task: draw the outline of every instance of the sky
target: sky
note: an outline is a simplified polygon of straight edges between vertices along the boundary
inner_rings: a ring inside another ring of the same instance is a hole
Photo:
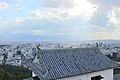
[[[26,40],[39,41],[60,40],[66,40],[64,41],[71,40],[78,40],[105,40],[112,39],[116,40],[120,39],[120,12],[120,1],[118,0],[0,0],[0,40]]]

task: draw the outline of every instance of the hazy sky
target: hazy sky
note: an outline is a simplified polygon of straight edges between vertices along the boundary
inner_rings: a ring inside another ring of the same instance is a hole
[[[41,40],[39,39],[45,38],[42,40],[57,40],[58,37],[58,40],[84,40],[113,39],[120,39],[120,1],[118,0],[0,0],[0,38],[3,39],[13,39],[15,38],[23,40],[28,38],[28,40],[36,39]],[[35,38],[38,37],[40,38]]]

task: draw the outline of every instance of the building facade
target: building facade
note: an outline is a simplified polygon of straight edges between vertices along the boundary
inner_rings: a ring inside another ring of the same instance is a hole
[[[104,70],[90,73],[80,75],[76,76],[69,77],[58,79],[56,80],[113,80],[113,69],[107,69],[109,70]],[[97,77],[96,78],[100,76],[102,76],[102,78],[98,79],[92,79],[93,77]]]

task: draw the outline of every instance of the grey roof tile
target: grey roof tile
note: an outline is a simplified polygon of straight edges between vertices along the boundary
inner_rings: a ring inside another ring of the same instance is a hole
[[[36,73],[37,74],[39,74],[38,77],[42,77],[43,77],[44,80],[57,79],[59,78],[71,76],[83,74],[93,72],[107,69],[116,67],[119,66],[115,63],[114,63],[111,61],[103,54],[96,48],[75,48],[73,49],[64,49],[48,50],[42,50],[39,54],[41,62],[43,62],[42,65],[43,65],[42,67],[35,65],[37,63],[32,63],[31,65],[33,69]],[[45,73],[42,73],[41,71],[41,67]],[[43,75],[41,76],[41,75],[41,74]]]

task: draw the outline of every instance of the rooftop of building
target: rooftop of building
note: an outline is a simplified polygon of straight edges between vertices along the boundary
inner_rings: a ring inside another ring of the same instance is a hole
[[[38,61],[33,63],[30,63],[29,65],[30,67],[37,76],[42,79],[46,80],[53,79],[57,79],[67,77],[79,75],[93,72],[109,69],[111,69],[119,66],[119,65],[113,62],[109,59],[97,48],[75,48],[73,49],[61,49],[45,50],[40,50],[38,53],[37,58],[38,56]]]

